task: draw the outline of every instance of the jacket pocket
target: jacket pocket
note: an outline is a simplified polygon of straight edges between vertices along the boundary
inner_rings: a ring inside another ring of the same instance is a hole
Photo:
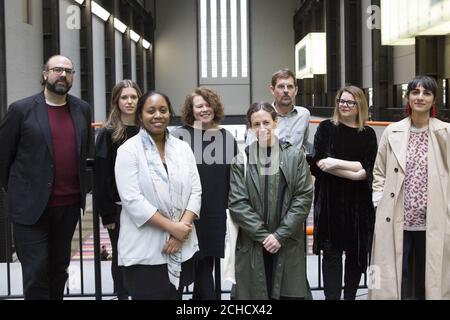
[[[239,252],[245,253],[249,251],[250,247],[250,245],[248,244],[241,244],[237,243],[236,246],[236,251]]]

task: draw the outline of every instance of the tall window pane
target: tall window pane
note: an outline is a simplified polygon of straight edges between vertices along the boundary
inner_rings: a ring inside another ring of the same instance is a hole
[[[231,55],[232,73],[232,77],[237,77],[238,75],[238,61],[237,63],[238,55],[238,50],[237,45],[238,47],[237,30],[237,0],[231,0],[231,9],[230,7],[231,13],[230,11],[231,17]]]
[[[247,20],[247,1],[240,1],[241,7],[241,13],[240,11],[241,19],[241,59],[242,77],[245,78],[248,76],[248,38],[247,33],[248,35]]]
[[[228,1],[226,0],[221,0],[220,2],[221,10],[220,14],[221,18],[221,55],[222,78],[226,78],[228,75],[228,27],[227,29],[228,24],[227,9],[227,5]]]
[[[201,84],[239,84],[248,83],[249,71],[248,62],[249,64],[248,9],[248,0],[199,0],[199,33],[200,43],[199,47],[200,57],[200,64]]]
[[[201,78],[208,78],[208,43],[207,45],[208,37],[207,14],[207,0],[200,0],[200,23],[201,25],[200,30],[201,46],[200,44],[201,64]]]
[[[217,54],[218,56],[217,44],[218,46],[217,39],[217,0],[210,0],[210,8],[211,26],[210,31],[211,29],[211,71],[213,79],[218,77],[218,61]]]

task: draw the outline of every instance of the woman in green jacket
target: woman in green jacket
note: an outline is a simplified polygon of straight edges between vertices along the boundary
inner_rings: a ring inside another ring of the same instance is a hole
[[[236,282],[230,295],[235,299],[304,299],[311,296],[306,276],[304,245],[304,230],[303,225],[309,213],[312,200],[312,180],[304,154],[293,147],[278,140],[275,134],[276,123],[276,112],[268,102],[253,103],[247,113],[248,126],[254,132],[258,139],[235,158],[231,167],[229,203],[230,216],[239,227],[239,231],[236,246],[235,270]]]

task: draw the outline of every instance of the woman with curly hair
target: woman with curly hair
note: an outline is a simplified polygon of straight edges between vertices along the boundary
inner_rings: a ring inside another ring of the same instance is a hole
[[[200,249],[195,265],[195,275],[193,299],[216,299],[215,291],[220,293],[220,288],[215,288],[213,278],[213,268],[215,263],[216,273],[220,268],[220,258],[224,258],[224,251],[226,212],[229,187],[229,177],[231,160],[237,153],[237,144],[232,134],[219,125],[224,116],[224,108],[218,94],[209,88],[199,87],[186,97],[182,110],[182,119],[185,125],[173,131],[173,135],[189,143],[195,155],[203,191],[202,195],[201,218],[195,221]]]

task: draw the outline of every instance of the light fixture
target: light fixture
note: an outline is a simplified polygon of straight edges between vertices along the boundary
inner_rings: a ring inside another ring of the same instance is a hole
[[[92,1],[91,4],[91,9],[92,13],[93,13],[104,21],[106,22],[109,18],[111,14],[98,4],[94,1]]]
[[[443,22],[439,24],[424,31],[418,33],[418,35],[427,35],[431,36],[436,35],[446,35],[450,34],[450,21],[446,22]]]
[[[127,27],[125,24],[118,19],[116,18],[114,18],[114,25],[115,29],[116,29],[123,34],[126,31]]]
[[[137,33],[132,30],[130,30],[130,37],[134,42],[138,42],[140,38],[140,37]]]
[[[143,46],[146,50],[150,48],[151,44],[147,41],[144,39],[143,40],[142,46],[143,44]]]
[[[76,0],[74,1],[81,5],[84,3],[84,0]]]
[[[312,78],[316,75],[322,75],[327,73],[326,44],[326,33],[316,33],[308,33],[295,47],[296,76],[297,79]]]

